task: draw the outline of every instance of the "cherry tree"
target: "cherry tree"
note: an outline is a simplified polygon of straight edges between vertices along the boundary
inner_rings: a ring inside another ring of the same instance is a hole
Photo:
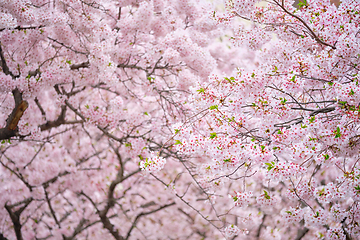
[[[184,158],[191,156],[191,160],[184,162],[199,186],[213,203],[212,221],[219,215],[227,226],[223,230],[229,239],[358,239],[360,235],[360,181],[359,151],[360,91],[359,85],[360,43],[360,3],[352,0],[343,1],[337,6],[325,0],[301,1],[296,8],[291,0],[261,2],[254,0],[228,0],[226,13],[214,12],[213,17],[221,24],[233,26],[234,33],[230,38],[235,47],[246,47],[253,51],[254,61],[245,67],[240,67],[231,74],[213,75],[208,82],[199,82],[188,104],[197,113],[192,120],[174,126],[176,148]]]
[[[0,165],[0,239],[198,239],[222,237],[221,227],[225,224],[212,224],[201,211],[209,197],[195,185],[192,177],[182,163],[185,159],[174,150],[173,125],[179,122],[186,122],[192,115],[192,110],[185,103],[191,93],[189,87],[206,80],[213,70],[227,71],[240,61],[236,60],[237,49],[228,49],[226,41],[219,40],[223,33],[216,21],[211,18],[214,7],[206,1],[200,2],[189,0],[155,0],[151,1],[131,0],[104,1],[72,0],[0,0],[0,80],[1,84],[0,131],[1,148]]]
[[[336,6],[328,1],[301,1],[296,8],[293,1],[226,0],[225,11],[218,9],[218,2],[184,0],[120,1],[54,0],[4,0],[0,2],[1,123],[0,194],[1,239],[309,239],[357,239],[360,231],[358,146],[359,96],[358,82],[360,7],[356,0],[347,0]]]

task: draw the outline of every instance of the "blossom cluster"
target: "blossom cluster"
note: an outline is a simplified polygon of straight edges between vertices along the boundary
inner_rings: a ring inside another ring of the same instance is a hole
[[[281,181],[291,177],[299,177],[306,172],[305,168],[295,163],[291,162],[279,162],[275,163],[274,162],[270,163],[265,163],[267,167],[268,171],[267,177],[270,179],[277,180]]]
[[[304,214],[305,226],[309,228],[317,228],[323,226],[327,221],[327,217],[328,217],[325,210],[321,209],[318,209],[314,210],[309,208],[305,208],[307,209],[304,209]]]
[[[234,201],[235,206],[238,207],[247,207],[250,202],[252,196],[252,192],[238,192],[234,191],[235,195],[232,195],[231,197]]]
[[[230,225],[226,227],[224,231],[226,236],[229,238],[233,237],[239,234],[240,233],[240,229],[235,225]]]
[[[139,163],[141,170],[142,170],[148,173],[157,172],[164,168],[164,167],[166,163],[166,159],[157,155],[156,153],[152,152],[151,152],[149,157]]]

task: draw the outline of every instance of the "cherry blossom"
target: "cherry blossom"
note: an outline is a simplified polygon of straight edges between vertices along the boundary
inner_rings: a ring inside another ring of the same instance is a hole
[[[1,239],[286,239],[357,239],[360,235],[359,100],[360,6],[357,0],[346,0],[334,3],[327,0],[300,0],[298,4],[291,0],[265,2],[254,0],[199,1],[189,0],[53,0],[1,0],[0,5],[0,183]]]

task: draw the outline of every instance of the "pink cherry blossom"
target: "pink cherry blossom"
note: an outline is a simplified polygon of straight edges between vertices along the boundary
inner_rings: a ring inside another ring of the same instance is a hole
[[[360,89],[359,85],[360,47],[360,6],[357,0],[301,0],[296,4],[291,0],[270,0],[266,2],[254,0],[116,0],[0,0],[0,214],[1,218],[0,239],[114,239],[118,240],[147,239],[358,239],[360,235],[360,169],[359,165],[360,135]]]

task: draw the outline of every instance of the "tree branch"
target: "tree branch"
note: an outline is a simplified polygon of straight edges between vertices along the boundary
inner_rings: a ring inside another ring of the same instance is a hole
[[[135,228],[138,221],[141,217],[154,213],[168,207],[175,205],[175,202],[172,202],[172,203],[161,206],[158,208],[154,210],[147,212],[138,214],[135,218],[135,220],[134,220],[132,225],[129,230],[125,239],[129,239],[130,236],[133,229]]]
[[[5,57],[2,49],[1,42],[0,43],[0,51],[1,67],[3,72],[7,75],[9,75],[13,77],[14,79],[14,76],[10,70],[9,69],[7,65]]]
[[[40,127],[41,131],[45,131],[55,127],[57,127],[65,123],[66,107],[66,105],[62,105],[61,108],[61,112],[57,119],[53,121],[48,121],[44,124],[40,125]]]
[[[282,5],[278,2],[274,0],[275,3],[287,14],[300,21],[309,32],[313,39],[319,43],[323,45],[331,47],[332,49],[336,49],[336,47],[321,40],[313,31],[307,24],[303,19],[294,14],[293,14],[290,12]]]
[[[19,203],[11,205],[5,204],[5,208],[9,214],[11,219],[13,223],[14,229],[16,236],[17,240],[23,240],[23,238],[21,230],[22,226],[20,222],[20,215],[33,200],[33,198],[28,198]],[[24,204],[24,206],[20,208],[16,211],[12,211],[12,208],[17,206],[21,204]]]
[[[15,106],[13,110],[6,120],[6,127],[1,129],[0,130],[0,140],[9,139],[17,134],[18,130],[17,126],[19,121],[24,113],[28,106],[28,102],[23,100],[22,99],[22,94],[17,88],[11,92],[13,92],[13,94],[15,102]]]

